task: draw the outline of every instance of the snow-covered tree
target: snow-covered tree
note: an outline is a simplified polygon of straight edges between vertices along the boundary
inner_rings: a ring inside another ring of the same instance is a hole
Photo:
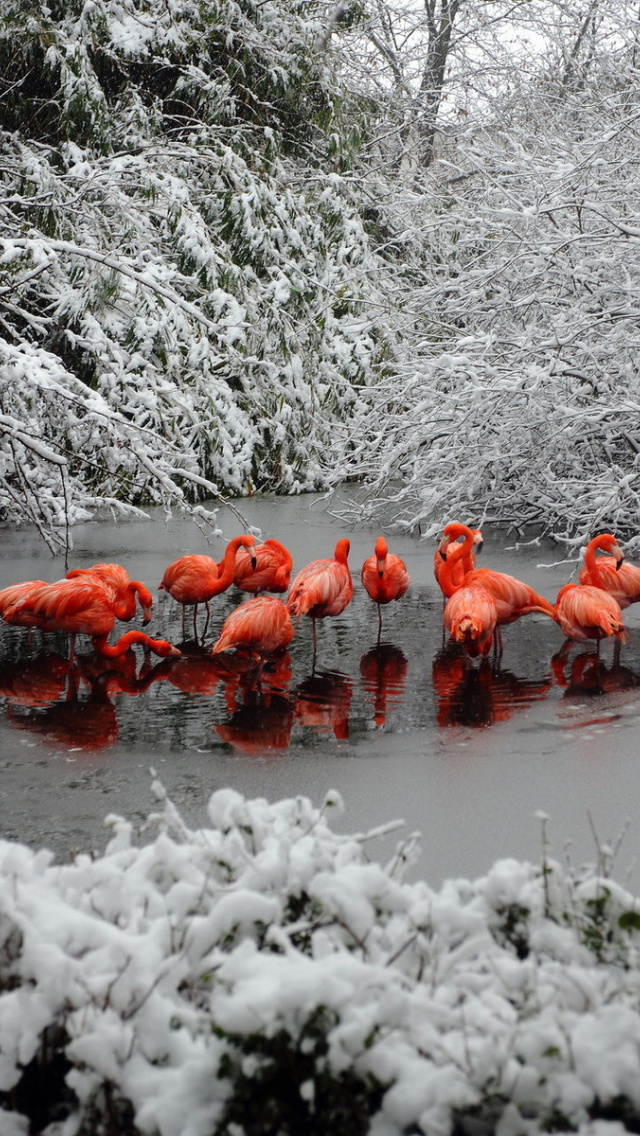
[[[381,367],[344,439],[354,472],[365,478],[369,490],[360,513],[377,517],[391,501],[396,525],[431,533],[454,516],[479,522],[507,522],[515,527],[541,526],[572,546],[606,526],[626,537],[636,533],[640,486],[638,320],[640,266],[637,20],[624,1],[589,5],[589,17],[556,4],[516,6],[514,14],[532,21],[528,33],[536,49],[526,57],[526,28],[515,29],[514,66],[500,78],[496,69],[477,90],[467,116],[442,118],[435,160],[418,181],[398,178],[392,191],[392,161],[378,178],[378,249],[389,261],[387,304],[401,316],[404,359]]]
[[[373,360],[383,349],[384,333],[376,319],[374,262],[347,173],[356,132],[341,129],[340,93],[329,48],[335,5],[301,2],[134,3],[111,0],[53,5],[13,0],[0,31],[2,149],[0,219],[0,509],[5,521],[34,520],[52,545],[65,536],[68,524],[105,503],[117,509],[269,489],[291,492],[320,487],[333,419],[347,417]]]

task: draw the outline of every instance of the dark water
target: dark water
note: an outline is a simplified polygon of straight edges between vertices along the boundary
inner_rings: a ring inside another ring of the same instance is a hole
[[[640,783],[638,732],[640,701],[640,604],[626,612],[630,636],[615,666],[611,644],[605,644],[599,661],[589,647],[574,648],[565,669],[552,664],[563,638],[557,626],[543,616],[532,615],[505,629],[503,659],[468,670],[442,639],[442,599],[432,576],[433,544],[389,536],[389,545],[405,559],[413,582],[407,596],[385,609],[379,645],[376,610],[359,583],[360,564],[371,553],[377,531],[347,531],[310,497],[285,500],[269,498],[244,503],[245,516],[267,536],[277,536],[292,550],[295,570],[312,559],[331,555],[338,536],[349,535],[356,592],[344,615],[318,623],[318,651],[314,670],[310,621],[302,620],[288,654],[267,670],[259,691],[243,667],[211,658],[191,644],[180,660],[145,660],[139,648],[121,660],[98,660],[80,638],[78,669],[69,679],[65,639],[0,626],[1,834],[67,856],[75,849],[103,849],[108,838],[102,819],[112,811],[140,821],[153,809],[152,767],[190,824],[205,823],[209,793],[225,785],[270,800],[301,794],[320,804],[329,788],[339,790],[347,807],[334,826],[353,833],[400,818],[406,827],[371,846],[371,854],[385,860],[405,834],[420,830],[422,853],[414,872],[436,886],[449,875],[481,875],[497,857],[541,858],[541,810],[549,815],[548,833],[554,855],[579,864],[597,859],[596,837],[618,851],[614,875],[640,887],[634,863],[640,847],[640,825],[636,805]],[[224,550],[220,540],[208,548],[193,523],[157,514],[151,522],[85,525],[76,529],[70,567],[116,559],[155,593],[166,564],[187,551],[207,551],[219,560]],[[482,563],[525,579],[551,600],[571,574],[571,564],[547,568],[559,555],[549,547],[504,551],[505,537],[486,531]],[[0,586],[30,578],[55,579],[64,574],[62,559],[52,560],[33,534],[4,532]],[[160,592],[150,633],[181,642],[181,608]],[[211,645],[226,614],[247,596],[232,591],[214,599],[206,644]],[[229,537],[241,530],[233,518],[220,516]]]

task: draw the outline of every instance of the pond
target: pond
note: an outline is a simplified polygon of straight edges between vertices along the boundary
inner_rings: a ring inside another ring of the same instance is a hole
[[[640,785],[638,726],[640,722],[640,604],[624,613],[630,635],[616,663],[611,643],[604,643],[599,661],[589,645],[574,647],[564,670],[552,662],[564,639],[558,627],[543,615],[530,615],[505,629],[503,658],[465,672],[458,655],[444,644],[442,625],[443,602],[432,573],[433,542],[388,535],[390,548],[404,558],[413,582],[405,597],[385,608],[379,645],[376,609],[359,582],[360,566],[372,550],[378,530],[345,528],[317,497],[259,498],[241,503],[247,521],[290,547],[296,570],[312,559],[331,556],[338,536],[349,536],[355,598],[340,617],[318,621],[318,651],[314,670],[310,620],[302,618],[287,656],[267,669],[260,691],[233,662],[222,665],[188,644],[180,660],[146,659],[138,647],[122,660],[97,660],[80,636],[78,669],[73,682],[68,679],[65,638],[0,626],[0,736],[3,791],[0,806],[0,834],[66,858],[76,850],[103,850],[108,839],[104,816],[115,812],[139,823],[155,808],[152,769],[191,826],[206,823],[206,803],[213,790],[229,785],[249,797],[279,798],[304,795],[319,805],[332,788],[341,793],[346,809],[332,821],[338,831],[363,832],[398,818],[402,828],[371,843],[370,855],[386,861],[413,831],[421,834],[419,856],[408,875],[425,877],[434,888],[450,876],[479,877],[499,857],[540,860],[542,847],[540,811],[547,814],[551,855],[577,866],[598,860],[598,841],[616,853],[615,877],[639,887],[640,820],[635,805]],[[156,512],[149,521],[85,524],[74,529],[70,567],[117,560],[158,595],[149,633],[181,643],[182,608],[156,588],[167,564],[185,552],[207,552],[220,560],[225,546],[221,539],[208,546],[192,521]],[[573,573],[551,546],[515,548],[505,534],[485,528],[481,563],[524,579],[550,600]],[[62,558],[51,558],[34,533],[4,531],[0,587],[25,579],[58,579],[65,571]],[[224,617],[247,596],[232,590],[214,599],[206,644],[210,648]],[[232,515],[219,516],[228,537],[241,530]]]

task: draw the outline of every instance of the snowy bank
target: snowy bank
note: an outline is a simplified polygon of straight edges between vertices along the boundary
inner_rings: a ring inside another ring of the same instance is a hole
[[[452,880],[435,892],[425,882],[403,883],[402,870],[411,858],[411,837],[386,868],[367,859],[364,837],[334,834],[326,815],[341,802],[333,793],[319,810],[303,797],[270,804],[223,789],[208,802],[209,829],[190,831],[168,799],[139,835],[123,818],[108,818],[114,833],[104,855],[57,866],[48,852],[0,842],[0,1132],[2,1136],[146,1133],[161,1136],[239,1136],[272,1133],[390,1136],[496,1133],[501,1136],[568,1130],[601,1135],[637,1129],[640,1118],[640,902],[610,879],[577,875],[542,856],[537,866],[504,859],[478,881]]]

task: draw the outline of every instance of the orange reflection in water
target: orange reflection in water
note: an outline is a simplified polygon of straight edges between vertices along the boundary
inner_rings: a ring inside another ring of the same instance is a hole
[[[4,666],[0,674],[0,693],[5,697],[7,718],[16,728],[41,735],[46,742],[76,751],[93,751],[107,748],[116,742],[119,730],[114,699],[118,694],[138,695],[149,689],[151,684],[169,673],[172,660],[167,658],[152,666],[146,657],[138,671],[138,661],[133,650],[116,659],[107,659],[97,655],[77,656],[73,665],[58,655],[46,653],[24,662]]]
[[[352,681],[348,676],[335,672],[315,672],[295,688],[295,721],[305,727],[311,727],[321,733],[333,733],[337,739],[346,739],[349,735],[348,719],[353,690]]]
[[[360,662],[360,672],[365,692],[373,703],[375,726],[380,727],[385,725],[389,703],[402,703],[406,684],[408,660],[400,649],[390,644],[380,644],[363,655]]]
[[[224,687],[225,703],[231,715],[230,720],[215,725],[215,730],[219,737],[236,749],[248,754],[273,756],[274,753],[288,749],[294,718],[292,703],[288,693],[292,672],[290,653],[286,650],[269,658],[261,666],[256,660],[236,652],[215,656],[221,669],[220,680]]]
[[[507,720],[531,704],[544,698],[553,685],[551,673],[539,679],[523,679],[500,667],[499,661],[482,660],[479,665],[471,664],[458,644],[449,643],[433,657],[432,679],[437,705],[437,723],[441,726],[458,725],[480,727]]]

